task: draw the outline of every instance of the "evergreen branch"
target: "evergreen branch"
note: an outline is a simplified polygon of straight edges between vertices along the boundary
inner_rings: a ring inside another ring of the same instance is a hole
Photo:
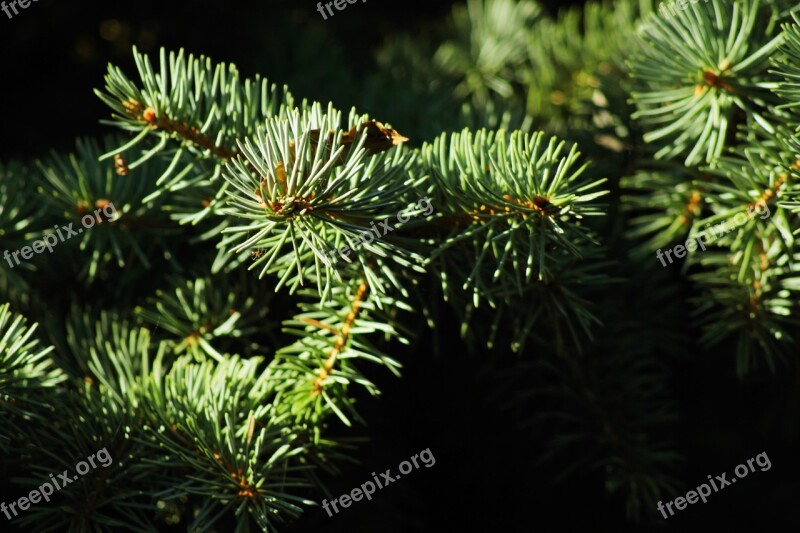
[[[519,89],[519,80],[514,78],[526,61],[525,52],[529,29],[540,18],[541,8],[537,3],[527,0],[468,0],[466,6],[456,5],[453,10],[450,33],[453,37],[441,45],[434,58],[434,62],[443,73],[460,79],[455,91],[455,97],[462,99],[471,96],[472,101],[479,107],[487,102],[492,93],[508,99]]]
[[[776,239],[774,227],[770,227],[770,231],[756,233],[755,243],[747,246],[741,253],[735,255],[735,263],[729,261],[727,255],[709,252],[700,261],[708,271],[694,275],[693,279],[702,287],[702,292],[692,300],[696,306],[693,315],[704,332],[701,339],[706,346],[713,346],[733,337],[736,342],[736,372],[741,378],[760,364],[759,357],[763,359],[772,373],[776,372],[776,359],[786,359],[791,353],[793,334],[800,324],[796,318],[795,302],[787,296],[798,289],[795,263],[798,258],[793,256],[790,263]]]
[[[347,425],[351,425],[345,410],[357,418],[348,390],[351,383],[362,385],[374,396],[380,392],[356,367],[355,362],[361,359],[382,365],[397,375],[400,364],[384,354],[366,339],[373,334],[382,332],[387,340],[393,338],[401,342],[407,342],[392,325],[398,320],[393,314],[397,309],[412,311],[407,304],[380,293],[370,293],[369,284],[363,280],[357,280],[346,286],[336,287],[332,292],[331,301],[323,307],[310,304],[301,305],[302,313],[284,323],[285,332],[297,337],[297,341],[277,352],[275,365],[276,371],[282,376],[279,388],[284,396],[283,405],[301,423],[308,422],[317,427],[332,412]],[[304,294],[312,296],[307,290]]]
[[[502,307],[512,309],[518,299],[534,296],[540,304],[532,315],[512,318],[511,346],[516,350],[521,349],[537,321],[545,316],[554,326],[561,343],[568,335],[577,346],[597,320],[587,308],[587,302],[570,288],[582,272],[586,284],[598,283],[602,278],[590,273],[602,263],[592,261],[600,258],[595,237],[586,225],[585,218],[602,215],[601,208],[593,201],[607,192],[595,190],[606,180],[590,180],[581,176],[587,165],[577,167],[579,154],[575,145],[564,155],[565,144],[554,138],[546,139],[543,133],[533,134],[480,131],[474,134],[466,130],[460,133],[442,136],[422,149],[422,157],[428,171],[435,179],[443,223],[452,223],[449,233],[442,238],[434,255],[434,272],[440,276],[444,295],[462,316],[462,335],[466,334],[474,310],[485,300],[495,311],[490,333],[479,335],[492,347],[503,317]],[[557,300],[565,297],[570,303],[568,313]]]
[[[332,373],[338,357],[346,346],[349,340],[351,327],[353,327],[360,310],[362,302],[367,292],[368,287],[365,281],[359,285],[350,310],[341,329],[334,330],[337,339],[331,352],[319,372],[319,376],[314,383],[314,394],[322,394],[325,381],[331,373]],[[329,329],[324,325],[324,329]]]
[[[101,147],[93,141],[78,141],[76,153],[64,157],[54,154],[48,162],[39,163],[44,183],[40,188],[51,215],[57,222],[71,222],[78,236],[59,247],[78,248],[85,253],[79,255],[75,261],[81,266],[80,275],[90,281],[96,278],[105,266],[113,261],[120,267],[127,266],[126,257],[131,253],[146,269],[152,266],[144,247],[146,242],[173,234],[177,228],[162,216],[159,202],[147,202],[144,197],[156,187],[156,178],[161,169],[157,162],[150,163],[125,176],[117,175],[112,164],[97,164]],[[91,229],[83,229],[86,217],[93,218]],[[116,142],[108,137],[104,142],[107,149]]]
[[[757,0],[730,1],[712,0],[704,3],[694,3],[672,15],[654,15],[642,26],[641,33],[646,44],[630,62],[636,87],[633,96],[638,108],[634,117],[650,130],[643,138],[648,142],[661,142],[656,158],[683,158],[687,166],[714,162],[732,140],[729,132],[742,114],[746,127],[759,127],[770,133],[774,131],[764,113],[778,102],[770,90],[776,85],[767,72],[770,57],[777,53],[784,38],[775,32],[774,13]]]
[[[270,304],[272,293],[261,284],[254,283],[253,277],[248,275],[216,275],[218,276],[190,280],[172,279],[170,292],[159,290],[153,298],[149,298],[146,307],[137,307],[135,313],[145,321],[169,334],[166,338],[175,354],[190,353],[200,362],[209,356],[221,361],[224,353],[236,353],[247,356],[257,353],[269,353],[277,343],[275,336],[275,327],[270,327]]]
[[[107,395],[103,385],[95,386],[89,380],[81,381],[59,398],[58,416],[26,428],[26,436],[20,448],[30,468],[24,475],[14,479],[15,489],[28,493],[49,479],[47,475],[56,475],[65,470],[71,475],[76,469],[76,464],[96,454],[99,450],[104,450],[110,463],[104,465],[98,460],[94,467],[58,490],[59,505],[36,505],[18,519],[20,526],[35,527],[44,531],[88,530],[100,527],[111,529],[127,527],[134,531],[151,532],[156,528],[151,518],[156,507],[143,490],[147,485],[148,476],[152,479],[156,470],[143,468],[140,462],[146,455],[146,449],[130,440],[130,432],[140,424],[130,405],[125,405],[112,395]]]
[[[145,406],[146,411],[162,428],[153,427],[154,445],[170,454],[172,460],[162,466],[178,472],[187,469],[193,474],[177,485],[166,480],[161,495],[167,502],[191,495],[200,497],[190,527],[212,528],[225,513],[238,509],[236,520],[241,528],[252,518],[264,531],[276,531],[275,525],[299,514],[301,504],[312,503],[289,492],[307,486],[304,474],[311,467],[299,463],[305,449],[287,423],[287,417],[277,414],[273,404],[275,378],[270,371],[262,372],[260,359],[241,360],[235,357],[213,362],[193,363],[191,358],[183,357],[164,375],[154,374],[148,385],[148,402]]]
[[[7,303],[0,306],[0,414],[6,422],[0,435],[0,448],[5,456],[8,451],[9,440],[18,438],[20,427],[34,422],[46,423],[48,416],[52,416],[52,404],[48,403],[49,392],[66,379],[66,375],[47,357],[53,347],[42,347],[34,335],[37,325],[27,326],[26,321],[22,316],[11,313]]]
[[[267,118],[280,114],[285,106],[293,107],[293,98],[285,86],[280,92],[275,85],[258,76],[242,79],[234,64],[213,64],[210,58],[190,54],[161,51],[159,71],[155,71],[148,57],[133,49],[139,77],[138,86],[117,67],[110,66],[106,79],[106,93],[94,91],[115,112],[114,123],[124,130],[140,133],[133,144],[143,139],[142,133],[154,134],[162,138],[174,138],[191,150],[209,154],[222,159],[230,159],[236,152],[236,140],[255,134],[256,128]],[[123,148],[108,153],[121,153]],[[128,165],[133,168],[137,161]]]
[[[37,201],[34,188],[29,185],[36,179],[28,167],[13,162],[8,164],[0,164],[0,247],[5,255],[21,249],[32,239],[38,237],[46,224],[46,211],[42,202]],[[10,263],[8,269],[4,263],[0,271],[0,283],[12,290],[27,290],[29,287],[23,276],[14,268],[14,264]],[[18,266],[26,270],[34,268],[29,262]],[[3,261],[11,261],[4,256]]]
[[[404,183],[399,179],[409,163],[409,156],[399,148],[385,153],[379,153],[402,141],[392,130],[370,123],[352,113],[348,133],[339,128],[341,114],[331,108],[325,114],[318,105],[305,112],[295,111],[286,118],[269,119],[253,142],[249,139],[239,145],[245,157],[235,160],[224,176],[231,186],[227,192],[229,200],[225,213],[245,221],[243,225],[229,227],[224,232],[232,235],[221,244],[235,253],[256,249],[261,253],[251,267],[262,265],[260,276],[270,273],[280,273],[279,287],[289,282],[292,292],[310,276],[316,277],[319,293],[324,295],[333,279],[341,279],[331,260],[345,244],[355,249],[354,243],[368,233],[371,238],[362,247],[370,253],[385,257],[400,254],[398,260],[408,262],[409,255],[388,240],[374,239],[372,224],[398,212],[409,195],[414,183]],[[330,131],[327,142],[319,142],[320,131]],[[359,255],[358,261],[366,272],[368,258]]]
[[[592,192],[605,180],[590,181],[579,178],[587,165],[573,169],[580,157],[574,145],[567,155],[561,156],[566,144],[553,138],[546,141],[543,133],[531,134],[481,131],[475,134],[466,130],[459,134],[445,135],[423,148],[423,157],[442,194],[445,220],[459,221],[442,245],[438,254],[465,240],[472,240],[474,273],[479,272],[484,261],[491,258],[498,262],[489,271],[493,282],[497,282],[507,262],[521,274],[516,290],[522,291],[522,281],[551,279],[548,258],[553,250],[564,250],[574,257],[581,257],[580,245],[597,244],[592,235],[580,222],[583,217],[601,215],[600,207],[591,202],[607,191]],[[474,285],[474,274],[464,284],[465,289]]]
[[[178,138],[184,143],[197,146],[209,152],[220,159],[230,159],[237,155],[235,151],[222,146],[218,146],[209,136],[201,134],[199,129],[184,122],[175,122],[167,116],[158,117],[155,109],[151,107],[144,108],[142,102],[128,101],[123,104],[133,120],[147,122],[155,132],[161,131]]]
[[[167,193],[179,193],[170,209],[181,224],[198,224],[213,215],[219,215],[218,209],[226,185],[220,178],[222,165],[238,154],[237,140],[253,135],[267,117],[279,115],[294,107],[293,97],[285,86],[279,91],[276,86],[259,76],[243,79],[234,65],[213,62],[204,56],[196,57],[181,50],[177,53],[161,50],[159,72],[155,71],[149,58],[134,49],[134,58],[138,69],[139,81],[135,83],[114,66],[110,66],[106,79],[106,93],[94,91],[114,112],[112,124],[135,134],[134,138],[118,148],[109,150],[102,158],[117,156],[132,149],[148,138],[155,138],[157,142],[154,147],[142,150],[141,156],[126,165],[131,170],[156,155],[169,161],[157,183],[160,187],[147,199],[152,199]],[[226,224],[218,220],[212,235],[216,235]]]
[[[681,165],[673,161],[660,160],[639,170],[632,176],[624,177],[620,183],[625,192],[622,208],[632,215],[628,236],[633,239],[643,239],[635,245],[634,253],[636,257],[650,261],[656,250],[669,246],[673,243],[685,241],[687,236],[697,232],[704,213],[708,211],[710,175]]]

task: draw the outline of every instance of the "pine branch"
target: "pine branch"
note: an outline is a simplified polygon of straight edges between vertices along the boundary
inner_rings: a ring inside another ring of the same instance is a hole
[[[730,132],[741,119],[748,128],[756,127],[772,133],[771,121],[764,114],[778,102],[770,90],[776,85],[767,73],[770,57],[777,52],[784,38],[776,30],[775,13],[757,0],[730,1],[712,0],[704,3],[694,3],[672,15],[654,15],[641,27],[641,34],[647,45],[630,61],[636,88],[633,94],[638,110],[634,117],[650,130],[643,136],[646,142],[660,142],[656,158],[682,158],[688,166],[714,162],[731,142]]]
[[[42,347],[34,335],[37,325],[27,326],[24,318],[9,311],[9,304],[2,304],[0,308],[0,414],[4,422],[0,439],[0,448],[5,456],[10,451],[8,446],[12,439],[17,440],[25,424],[45,423],[55,410],[49,401],[56,386],[67,378],[65,374],[53,364],[47,355],[52,351],[52,347]]]
[[[52,155],[50,160],[39,164],[42,175],[40,189],[51,217],[62,225],[46,232],[59,237],[56,254],[65,248],[73,250],[78,247],[83,253],[76,254],[75,261],[80,266],[79,275],[89,281],[94,280],[107,265],[115,263],[118,267],[129,266],[129,253],[145,268],[152,268],[144,244],[176,233],[177,227],[162,215],[160,202],[148,202],[145,197],[156,187],[154,180],[163,169],[157,162],[147,164],[125,176],[117,175],[112,163],[98,164],[97,160],[102,152],[99,145],[92,141],[78,141],[76,153],[66,156]],[[79,235],[70,236],[66,229],[62,234],[59,228],[69,226]],[[116,144],[116,139],[107,138],[104,142],[107,149]]]
[[[534,2],[527,0],[468,0],[466,6],[457,5],[453,10],[451,25],[452,38],[441,45],[434,58],[434,62],[443,73],[457,78],[459,82],[454,94],[456,98],[463,99],[469,96],[477,107],[481,107],[495,94],[506,100],[519,92],[519,82],[515,75],[525,63],[525,53],[529,29],[541,17],[541,8]]]
[[[117,68],[110,65],[106,80],[106,93],[95,91],[98,96],[115,111],[114,124],[125,130],[138,133],[136,139],[124,148],[129,148],[149,134],[163,138],[176,138],[180,144],[201,154],[207,153],[222,159],[230,159],[236,152],[236,140],[252,135],[263,120],[281,113],[284,105],[292,106],[293,99],[285,86],[281,91],[260,76],[243,80],[235,66],[228,64],[213,64],[211,60],[203,56],[186,55],[182,50],[177,53],[161,50],[159,72],[155,71],[149,59],[134,48],[134,55],[140,80],[140,88]],[[143,159],[130,163],[129,168],[135,168]],[[122,153],[122,148],[108,153]]]
[[[210,357],[222,361],[224,353],[236,353],[244,356],[269,353],[277,346],[276,332],[277,320],[273,318],[275,328],[270,326],[272,292],[262,283],[256,283],[251,275],[218,275],[217,276],[190,280],[172,279],[170,292],[159,290],[144,307],[137,307],[135,314],[153,326],[168,334],[158,337],[167,340],[176,356],[187,352],[200,361]]]
[[[39,237],[46,224],[46,214],[43,204],[37,200],[34,188],[29,185],[36,179],[30,169],[22,164],[12,162],[8,164],[0,164],[0,246],[4,255],[21,249],[33,239]],[[7,269],[4,263],[0,273],[0,284],[8,292],[28,291],[29,287],[20,271],[34,268],[32,264],[25,262],[16,266],[11,259],[4,257],[3,262],[12,261]]]
[[[569,315],[567,328],[575,341],[596,320],[585,307],[586,302],[568,288],[581,275],[585,276],[580,283],[597,283],[601,279],[589,272],[601,266],[597,240],[583,219],[603,214],[594,200],[607,193],[596,190],[605,180],[591,180],[581,177],[586,165],[578,167],[579,154],[574,146],[564,156],[565,143],[536,134],[479,131],[475,134],[466,131],[442,137],[422,149],[423,162],[435,180],[438,198],[433,202],[443,206],[441,223],[450,225],[433,256],[433,272],[441,278],[444,295],[462,315],[462,335],[470,322],[468,317],[483,301],[496,310],[534,294],[541,304],[528,320],[518,321],[512,333],[512,346],[519,349],[543,312],[560,298],[567,297],[570,311],[553,308],[552,321]],[[492,346],[503,313],[496,311],[488,345]]]
[[[251,249],[261,252],[250,268],[261,266],[260,276],[270,273],[280,274],[279,288],[287,283],[292,292],[310,276],[316,277],[320,295],[328,294],[333,281],[342,279],[332,260],[345,245],[356,251],[358,241],[364,240],[363,249],[371,254],[393,259],[405,267],[422,261],[421,257],[406,253],[388,240],[373,238],[373,227],[376,222],[398,214],[414,185],[401,179],[410,161],[409,154],[399,148],[380,154],[401,141],[392,131],[378,126],[377,138],[373,127],[360,128],[366,119],[351,113],[348,132],[340,128],[341,114],[329,107],[327,114],[317,105],[308,111],[291,113],[288,118],[269,119],[256,138],[239,145],[245,157],[235,160],[224,176],[231,186],[226,214],[244,220],[243,224],[225,229],[230,236],[223,240],[222,246],[237,254]],[[369,257],[360,253],[356,261],[367,272]],[[319,142],[320,131],[331,131],[327,142]]]
[[[346,426],[351,424],[348,414],[361,421],[353,406],[349,390],[352,384],[363,386],[374,396],[380,393],[358,367],[356,362],[363,360],[378,364],[399,375],[400,364],[385,354],[367,339],[382,331],[385,339],[405,343],[409,342],[391,325],[399,321],[393,314],[396,310],[412,311],[407,304],[383,294],[370,292],[369,284],[362,279],[333,289],[330,302],[323,307],[313,304],[301,304],[302,312],[284,323],[284,331],[299,339],[276,353],[276,369],[283,378],[279,387],[285,397],[282,402],[287,410],[301,422],[307,421],[318,427],[329,414],[335,414]],[[302,294],[310,297],[313,293],[307,291]]]

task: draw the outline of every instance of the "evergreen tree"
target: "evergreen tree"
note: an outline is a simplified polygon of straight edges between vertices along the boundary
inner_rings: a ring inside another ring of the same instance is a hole
[[[610,494],[621,494],[629,521],[653,521],[656,502],[679,495],[682,451],[668,436],[678,416],[668,367],[692,345],[690,328],[700,328],[702,346],[736,353],[728,362],[742,378],[755,373],[787,374],[796,368],[798,257],[794,236],[800,231],[798,105],[800,70],[800,19],[784,0],[710,0],[662,10],[648,0],[595,1],[551,16],[533,0],[468,0],[423,40],[409,35],[387,42],[376,55],[377,69],[354,94],[350,111],[295,96],[288,87],[188,52],[162,50],[157,59],[133,50],[136,73],[111,66],[97,95],[111,110],[107,124],[117,129],[101,140],[78,140],[74,152],[0,165],[0,248],[15,252],[70,225],[81,232],[38,254],[7,255],[0,273],[0,450],[11,493],[27,494],[54,474],[105,448],[114,465],[95,469],[58,491],[58,505],[34,505],[11,524],[36,530],[159,530],[176,524],[189,530],[280,531],[328,495],[322,478],[358,455],[352,424],[370,425],[357,410],[356,397],[382,394],[372,378],[378,371],[401,375],[400,345],[417,345],[420,330],[431,328],[440,348],[457,334],[471,351],[493,354],[486,362],[487,399],[522,413],[520,428],[541,460],[567,465],[554,478],[599,471]],[[704,249],[661,265],[655,252],[706,236]],[[708,232],[722,223],[728,229],[709,239]]]

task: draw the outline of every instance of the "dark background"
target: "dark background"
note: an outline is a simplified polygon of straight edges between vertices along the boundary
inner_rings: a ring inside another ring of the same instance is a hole
[[[538,465],[539,442],[516,429],[520,414],[502,407],[494,392],[500,385],[480,372],[490,354],[469,357],[456,338],[444,343],[440,354],[433,354],[433,334],[423,332],[416,349],[393,354],[405,364],[402,381],[378,372],[372,376],[383,392],[382,399],[360,398],[360,409],[368,424],[354,431],[373,439],[356,453],[362,464],[345,466],[342,475],[325,478],[335,497],[371,479],[371,472],[382,472],[428,447],[437,461],[431,469],[421,468],[374,495],[372,502],[360,501],[330,519],[322,509],[312,509],[290,531],[372,532],[451,531],[526,531],[585,527],[615,530],[674,530],[783,531],[797,526],[797,448],[785,444],[798,442],[797,396],[784,397],[793,377],[737,381],[729,353],[674,364],[674,387],[683,417],[672,437],[688,460],[680,476],[687,491],[759,453],[766,451],[773,464],[771,471],[759,472],[665,521],[638,527],[626,524],[623,499],[606,496],[602,474],[574,478],[558,486],[550,483],[560,464]],[[324,23],[312,1],[234,3],[203,1],[72,3],[41,0],[10,20],[0,11],[0,106],[0,159],[28,159],[72,148],[76,136],[99,136],[111,129],[98,123],[110,114],[91,89],[100,87],[109,61],[132,75],[131,43],[148,52],[183,47],[188,51],[237,64],[245,76],[259,72],[277,83],[288,83],[295,96],[334,103],[345,110],[358,99],[349,99],[367,73],[374,69],[373,53],[384,41],[446,15],[453,1],[373,1],[351,5]],[[351,83],[328,83],[328,72],[345,64]],[[774,428],[766,441],[762,438],[764,425]],[[567,5],[556,1],[550,7]]]

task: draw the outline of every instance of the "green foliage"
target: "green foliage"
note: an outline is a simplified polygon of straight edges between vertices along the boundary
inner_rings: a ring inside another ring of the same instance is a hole
[[[92,260],[85,263],[78,277],[93,281],[108,263],[121,268],[141,266],[146,269],[152,268],[150,257],[161,255],[157,244],[163,245],[163,236],[175,233],[176,227],[164,216],[160,202],[146,200],[146,195],[153,189],[160,170],[156,164],[143,164],[134,175],[121,177],[116,174],[112,163],[97,164],[97,159],[104,152],[95,141],[78,141],[76,152],[67,156],[52,155],[51,160],[39,165],[44,182],[41,188],[44,203],[54,219],[63,227],[71,223],[74,230],[81,234],[67,239],[68,232],[64,229],[64,246],[77,253],[90,254]],[[105,150],[117,145],[120,139],[106,138]],[[88,225],[94,225],[89,229],[83,229]],[[81,222],[88,217],[88,223]]]
[[[0,306],[0,384],[0,415],[4,421],[3,431],[0,435],[0,448],[4,455],[8,453],[10,441],[21,429],[17,426],[29,423],[46,423],[48,414],[52,414],[54,408],[47,403],[48,390],[52,391],[65,377],[47,356],[53,347],[44,348],[34,336],[36,325],[28,327],[24,318],[9,311],[9,304]]]
[[[736,127],[736,109],[743,112],[747,128],[761,127],[771,134],[774,130],[765,113],[775,100],[767,71],[770,59],[775,54],[784,37],[779,33],[773,11],[763,7],[759,0],[732,2],[724,0],[711,0],[711,2],[694,3],[687,9],[676,9],[674,14],[664,14],[660,11],[642,26],[641,33],[646,44],[631,62],[636,87],[633,93],[638,109],[636,116],[649,130],[643,138],[648,142],[664,141],[655,157],[683,157],[688,167],[702,162],[711,163],[721,156],[726,144],[730,145],[729,130]]]
[[[415,184],[405,177],[408,155],[397,149],[381,155],[365,144],[370,134],[369,128],[362,129],[345,145],[340,113],[330,109],[325,114],[318,105],[302,114],[294,112],[287,118],[270,118],[253,143],[249,139],[240,146],[245,159],[237,159],[224,177],[230,184],[227,214],[247,221],[226,229],[233,236],[222,241],[227,246],[234,242],[233,252],[260,251],[263,255],[254,262],[253,267],[261,266],[261,275],[282,273],[277,288],[287,283],[293,291],[305,282],[304,267],[312,263],[322,293],[328,293],[334,280],[341,277],[332,262],[335,252],[346,245],[350,246],[365,233],[371,234],[370,222],[386,219],[405,207],[403,199],[412,199],[411,189]],[[366,252],[382,257],[394,257],[403,267],[411,267],[411,262],[397,254],[403,252],[387,240],[377,239],[364,245]],[[358,254],[357,260],[377,289],[388,276],[372,274],[366,254]],[[347,131],[367,122],[366,118],[351,114]],[[332,139],[322,142],[320,132],[336,131]],[[415,256],[413,260],[421,263],[422,258]]]
[[[259,285],[249,276],[218,276],[188,280],[174,279],[170,285],[175,291],[168,294],[161,290],[142,307],[138,307],[134,312],[158,332],[166,333],[165,338],[176,355],[187,353],[201,361],[210,356],[219,361],[224,360],[223,353],[236,353],[247,355],[266,353],[276,345],[275,332],[269,330],[269,305],[272,294]]]
[[[122,154],[139,145],[145,139],[154,138],[158,141],[129,163],[128,168],[133,169],[153,157],[160,156],[169,162],[157,180],[154,195],[170,194],[172,216],[183,224],[197,224],[216,213],[224,186],[220,176],[222,165],[236,154],[236,141],[254,134],[265,118],[280,114],[281,110],[293,107],[293,98],[285,87],[281,90],[260,76],[243,79],[234,65],[212,63],[210,58],[162,51],[157,72],[149,59],[133,49],[140,80],[139,86],[118,68],[110,65],[106,80],[106,92],[96,91],[97,95],[114,110],[112,124],[125,131],[137,133],[133,139],[116,149],[107,152],[106,157]]]
[[[465,6],[458,5],[454,8],[452,18],[452,40],[442,43],[434,57],[434,62],[443,73],[460,79],[453,95],[459,98],[471,97],[476,106],[485,105],[492,94],[504,99],[511,99],[515,93],[514,84],[526,60],[526,44],[529,28],[540,18],[541,8],[535,2],[528,0],[472,0]]]
[[[790,296],[795,289],[794,247],[798,221],[791,212],[797,161],[792,111],[792,42],[797,40],[795,24],[779,26],[788,19],[784,4],[773,2],[711,2],[670,13],[661,12],[651,16],[641,33],[648,44],[631,62],[637,89],[633,95],[639,109],[636,115],[649,128],[643,139],[653,143],[654,158],[683,158],[683,164],[665,161],[650,165],[621,182],[631,192],[627,207],[636,214],[630,236],[648,238],[640,247],[642,255],[699,237],[708,241],[708,251],[688,256],[683,266],[698,291],[693,315],[702,329],[701,341],[710,347],[735,338],[737,374],[743,376],[764,362],[774,373],[776,360],[790,354],[797,321],[792,318],[794,305]]]
[[[49,253],[0,274],[0,308],[0,447],[14,487],[28,490],[106,446],[114,466],[94,470],[59,493],[62,504],[38,506],[18,522],[48,530],[154,530],[172,525],[193,530],[277,531],[300,516],[324,488],[320,473],[335,472],[353,452],[352,426],[364,423],[355,399],[380,395],[376,372],[401,373],[400,346],[414,345],[426,324],[450,352],[459,334],[469,357],[491,350],[491,373],[517,403],[538,459],[562,464],[558,477],[601,471],[608,493],[624,495],[629,520],[640,520],[656,502],[680,492],[675,473],[682,454],[664,437],[678,418],[667,368],[682,354],[695,327],[702,347],[735,346],[738,375],[785,372],[800,325],[796,317],[798,220],[800,32],[788,1],[710,0],[671,13],[655,12],[651,1],[594,2],[550,16],[531,0],[469,0],[424,39],[403,35],[388,42],[377,52],[377,71],[357,86],[340,88],[364,114],[295,98],[260,76],[244,79],[234,66],[163,49],[157,65],[134,49],[135,78],[110,65],[100,97],[110,108],[118,136],[79,142],[74,154],[50,156],[29,167],[14,163],[0,165],[0,246],[16,251],[59,225],[78,225],[97,208],[113,203],[116,213]],[[653,255],[744,215],[744,219],[667,274]],[[40,343],[17,310],[44,325],[47,343]],[[13,450],[17,462],[34,466],[24,473],[7,459]],[[749,216],[758,205],[768,216]]]
[[[570,277],[578,271],[583,282],[599,282],[603,277],[594,277],[576,265],[585,253],[591,256],[599,243],[585,225],[584,218],[601,215],[603,211],[592,201],[608,192],[597,190],[604,180],[591,181],[581,177],[586,165],[579,166],[576,146],[564,155],[565,144],[555,138],[545,139],[543,134],[532,135],[481,130],[474,134],[466,130],[461,133],[440,136],[432,145],[423,146],[423,156],[442,196],[436,203],[446,206],[442,211],[442,221],[452,227],[433,256],[441,261],[434,266],[441,281],[443,294],[447,300],[458,302],[464,298],[464,291],[471,293],[471,302],[455,305],[456,309],[463,309],[462,332],[466,330],[473,312],[484,300],[497,311],[492,327],[493,332],[507,316],[500,309],[514,306],[519,299],[534,293],[542,304],[533,315],[515,323],[511,345],[519,350],[542,312],[552,321],[566,320],[571,330],[582,329],[586,333],[591,323],[596,321],[580,299],[568,289]],[[582,327],[576,329],[572,324],[574,318]],[[567,300],[573,305],[558,309]],[[490,335],[488,345],[492,346],[495,335]]]
[[[296,517],[301,511],[299,505],[312,503],[293,494],[297,488],[309,485],[301,474],[310,467],[301,463],[307,447],[288,422],[286,415],[279,415],[274,404],[275,381],[269,372],[263,372],[260,357],[243,360],[233,357],[218,362],[208,361],[197,363],[187,357],[180,359],[166,374],[156,370],[145,386],[147,390],[143,408],[152,424],[148,434],[157,450],[168,454],[169,460],[152,462],[167,470],[160,496],[168,503],[194,497],[199,502],[190,528],[210,528],[226,512],[235,511],[241,520],[250,516],[264,531],[271,530],[286,517]],[[179,475],[183,470],[193,472],[189,478]]]

